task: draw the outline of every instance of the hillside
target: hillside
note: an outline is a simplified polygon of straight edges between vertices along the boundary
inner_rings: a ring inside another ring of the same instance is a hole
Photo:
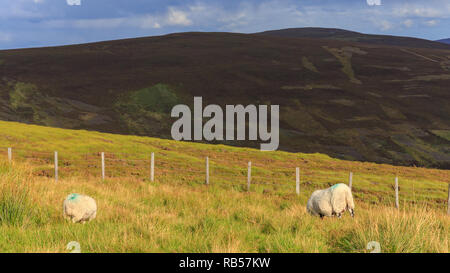
[[[379,35],[367,34],[351,31],[340,29],[320,28],[309,27],[305,28],[293,28],[277,30],[265,31],[257,34],[281,37],[298,38],[315,38],[337,40],[355,42],[379,45],[386,45],[407,47],[420,48],[450,49],[450,46],[440,44],[439,41],[432,41],[423,39],[408,37],[403,37],[387,35]]]
[[[393,46],[381,44],[367,44],[325,39],[273,37],[269,35],[218,33],[180,33],[170,35],[69,46],[0,51],[0,119],[64,128],[95,130],[104,132],[143,135],[170,139],[170,128],[174,120],[169,116],[172,106],[181,103],[192,105],[194,96],[203,96],[203,104],[280,104],[280,150],[313,153],[317,152],[344,159],[396,164],[450,168],[450,112],[448,86],[450,79],[450,50]],[[256,147],[259,142],[228,142],[223,144]]]
[[[448,44],[450,44],[450,38],[446,39],[437,40],[437,42]]]
[[[80,243],[82,252],[367,252],[367,242],[380,241],[382,252],[449,252],[449,217],[445,214],[448,183],[450,183],[449,171],[337,160],[324,155],[281,152],[264,152],[254,149],[174,141],[161,139],[52,128],[9,122],[0,122],[0,140],[5,147],[13,147],[13,162],[9,165],[5,148],[0,149],[0,252],[67,252],[66,245],[73,240]],[[323,220],[306,214],[305,204],[312,191],[341,182],[346,183],[349,171],[353,171],[353,193],[356,204],[356,216],[352,219],[347,213],[342,219],[328,218]],[[85,225],[68,223],[61,217],[61,203],[67,195],[73,192],[87,194],[95,198],[99,208],[96,220]],[[393,208],[393,180],[397,174],[400,186],[400,211]],[[53,175],[53,150],[59,153],[59,181],[55,182]],[[106,181],[100,179],[100,151],[106,152]],[[155,152],[155,182],[149,180],[149,154]],[[247,161],[252,161],[252,181],[250,192],[246,191]],[[205,186],[204,157],[210,157],[210,185]],[[301,170],[300,196],[295,195],[295,169],[298,165]]]
[[[68,130],[0,121],[0,136],[1,144],[0,157],[7,160],[7,147],[13,147],[13,161],[18,162],[24,161],[36,167],[33,174],[54,179],[53,151],[58,151],[60,168],[59,177],[63,179],[74,177],[100,177],[100,152],[105,152],[106,168],[106,176],[112,178],[133,177],[145,181],[149,179],[150,154],[154,151],[156,159],[155,167],[157,180],[161,182],[173,183],[204,184],[205,178],[205,156],[210,158],[211,178],[213,183],[245,189],[247,174],[247,162],[252,161],[252,174],[255,187],[259,185],[273,187],[274,192],[295,193],[295,167],[302,169],[302,190],[309,192],[318,187],[325,187],[341,182],[347,182],[349,171],[354,172],[354,196],[372,204],[391,205],[393,200],[393,184],[395,176],[399,176],[401,181],[402,202],[437,207],[445,210],[444,204],[447,196],[447,185],[450,181],[450,171],[412,167],[399,167],[383,164],[355,162],[334,159],[322,154],[291,153],[282,151],[262,152],[257,149],[184,142],[154,138],[101,133],[82,130]]]

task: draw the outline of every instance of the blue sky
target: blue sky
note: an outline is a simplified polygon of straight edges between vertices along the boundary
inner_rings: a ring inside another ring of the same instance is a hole
[[[294,27],[330,27],[347,29],[366,33],[385,34],[419,37],[433,40],[450,37],[450,0],[283,0],[138,0],[0,0],[0,49],[62,45],[134,37],[158,35],[176,32],[193,31],[220,31],[250,33],[267,30]]]

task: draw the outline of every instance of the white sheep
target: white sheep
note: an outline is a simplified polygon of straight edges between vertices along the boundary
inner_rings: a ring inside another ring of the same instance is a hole
[[[66,197],[63,203],[63,217],[70,220],[74,223],[85,223],[86,221],[90,221],[96,217],[97,210],[97,206],[95,200],[89,196],[73,193]]]
[[[351,191],[351,189],[345,184],[340,183],[326,189],[314,191],[311,196],[307,203],[307,211],[311,214],[322,218],[325,216],[336,216],[340,218],[342,214],[345,210],[349,211],[352,217],[354,217],[354,203]]]

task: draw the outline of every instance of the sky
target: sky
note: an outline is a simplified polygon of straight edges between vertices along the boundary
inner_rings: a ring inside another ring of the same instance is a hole
[[[325,27],[346,29],[366,33],[417,37],[434,40],[450,37],[450,0],[8,0],[7,0],[0,0],[0,49],[5,49],[62,45],[136,37],[160,35],[177,32],[195,31],[252,33],[268,30],[297,27]]]

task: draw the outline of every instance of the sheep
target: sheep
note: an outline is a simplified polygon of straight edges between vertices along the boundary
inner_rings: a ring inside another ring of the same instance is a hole
[[[85,223],[86,221],[90,221],[96,217],[97,211],[97,207],[96,203],[94,199],[88,196],[75,193],[72,193],[66,197],[63,203],[63,216],[65,219],[72,220],[73,223]]]
[[[322,190],[317,190],[313,192],[310,198],[307,203],[307,210],[310,214],[315,216],[319,216],[323,219],[324,216],[329,216],[327,217],[336,216],[341,219],[342,214],[345,210],[349,211],[352,217],[354,217],[354,204],[352,195],[351,190],[347,185],[341,183],[332,186],[332,187]]]

